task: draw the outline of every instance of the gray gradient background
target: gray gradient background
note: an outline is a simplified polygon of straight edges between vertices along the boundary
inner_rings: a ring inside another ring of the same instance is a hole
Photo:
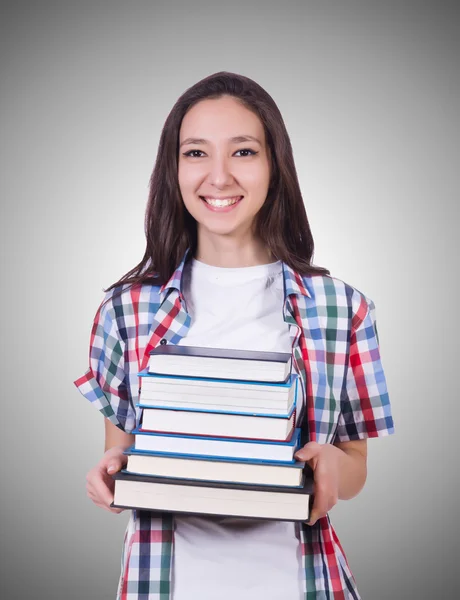
[[[71,383],[86,370],[90,327],[105,288],[138,262],[144,250],[143,220],[148,185],[162,125],[177,96],[199,79],[219,70],[235,71],[257,80],[273,97],[283,114],[292,142],[301,185],[316,244],[315,262],[370,296],[376,303],[382,356],[395,418],[396,436],[369,441],[369,473],[366,487],[356,499],[338,504],[331,514],[364,600],[458,598],[459,533],[458,470],[458,274],[459,72],[459,17],[453,2],[367,2],[363,1],[255,3],[247,0],[214,6],[213,2],[21,2],[3,9],[0,37],[1,75],[1,160],[2,330],[1,597],[10,600],[32,598],[113,600],[127,515],[113,515],[94,507],[85,495],[85,475],[103,453],[103,420]]]

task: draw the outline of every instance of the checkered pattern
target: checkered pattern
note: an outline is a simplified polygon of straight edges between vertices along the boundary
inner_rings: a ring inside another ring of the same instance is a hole
[[[359,291],[338,279],[327,276],[301,276],[283,263],[285,301],[284,306],[284,321],[290,325],[295,370],[300,374],[303,412],[302,426],[305,439],[329,443],[390,435],[394,430],[386,383],[379,352],[374,303]],[[126,285],[108,292],[95,317],[90,339],[89,368],[84,375],[74,382],[82,394],[106,417],[124,431],[130,433],[139,422],[141,409],[137,406],[141,382],[137,372],[147,366],[149,351],[162,343],[175,344],[189,332],[190,320],[181,290],[181,279],[187,253],[178,268],[167,283],[161,286],[146,284],[129,289]],[[133,510],[125,536],[117,600],[171,600],[172,560],[174,543],[172,515]],[[302,525],[301,530],[305,600],[360,600],[357,588],[343,551],[329,518],[325,516],[312,527]]]

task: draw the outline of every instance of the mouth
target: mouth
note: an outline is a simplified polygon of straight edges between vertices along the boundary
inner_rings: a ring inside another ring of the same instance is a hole
[[[223,198],[221,199],[208,196],[199,196],[208,209],[215,211],[222,212],[227,212],[231,210],[240,203],[244,196],[238,196]]]

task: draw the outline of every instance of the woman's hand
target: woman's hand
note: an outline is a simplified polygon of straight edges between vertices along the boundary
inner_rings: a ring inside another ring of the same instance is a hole
[[[314,471],[314,503],[308,525],[313,525],[322,517],[337,503],[338,499],[351,499],[359,493],[365,484],[367,473],[367,439],[362,439],[350,441],[337,441],[333,444],[319,444],[315,442],[309,442],[295,454],[295,459],[307,462]]]
[[[127,456],[123,454],[123,447],[115,446],[106,451],[102,458],[96,466],[87,473],[86,480],[86,488],[88,497],[98,506],[113,513],[121,513],[124,509],[109,507],[113,500],[114,486],[115,482],[112,478],[112,475],[123,468],[127,462]]]
[[[313,526],[318,520],[326,515],[337,502],[339,497],[339,466],[343,452],[338,448],[331,444],[319,444],[316,442],[309,442],[294,455],[297,460],[307,462],[314,472],[314,503],[312,508],[308,525]]]

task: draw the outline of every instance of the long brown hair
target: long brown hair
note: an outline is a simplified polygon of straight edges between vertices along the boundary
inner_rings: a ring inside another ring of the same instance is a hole
[[[190,108],[204,99],[217,99],[225,95],[232,96],[257,115],[263,124],[271,162],[271,177],[266,200],[256,216],[255,232],[264,242],[276,259],[284,262],[302,275],[328,275],[330,271],[312,264],[314,244],[297,176],[290,139],[280,112],[272,97],[258,84],[249,78],[238,74],[222,71],[206,77],[185,91],[176,102],[166,120],[161,134],[156,161],[150,180],[149,194],[145,217],[146,250],[141,262],[105,291],[126,284],[132,285],[146,283],[164,284],[170,278],[189,247],[193,256],[197,245],[197,223],[184,206],[179,186],[178,173],[179,132],[183,118]]]

